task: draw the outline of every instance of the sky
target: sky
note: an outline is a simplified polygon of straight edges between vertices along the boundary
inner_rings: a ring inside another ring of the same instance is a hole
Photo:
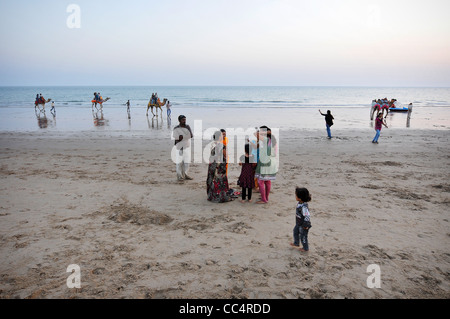
[[[125,1],[83,0],[0,0],[0,86],[55,85],[205,85],[256,86],[260,85],[281,86],[401,86],[450,87],[450,1],[446,0],[379,0],[307,0],[129,0]]]

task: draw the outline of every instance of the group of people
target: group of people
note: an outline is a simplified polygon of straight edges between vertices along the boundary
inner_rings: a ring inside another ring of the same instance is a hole
[[[241,171],[237,183],[241,188],[241,203],[252,202],[252,189],[258,188],[261,198],[256,204],[268,204],[272,183],[276,178],[278,170],[278,140],[273,136],[270,127],[264,126],[255,129],[253,136],[247,138],[244,147],[244,153],[239,160]],[[231,190],[228,179],[228,158],[227,153],[228,141],[226,130],[222,129],[215,132],[212,137],[206,183],[206,192],[207,200],[216,203],[232,202],[240,193]],[[180,124],[173,128],[173,137],[175,141],[177,179],[181,182],[192,179],[187,173],[190,161],[190,140],[193,136],[192,130],[186,122],[186,116],[180,115],[178,119]],[[308,206],[311,196],[306,188],[297,188],[295,192],[298,203],[296,210],[296,224],[293,231],[294,240],[290,245],[304,252],[309,251],[308,240],[308,231],[311,226]]]
[[[237,183],[242,189],[242,198],[241,202],[252,202],[252,190],[257,187],[260,191],[261,199],[256,203],[261,204],[268,203],[271,186],[271,182],[275,180],[278,169],[278,143],[276,139],[272,134],[271,129],[266,126],[262,126],[256,129],[252,137],[247,138],[244,149],[244,154],[239,158],[239,163],[241,170]],[[215,132],[212,137],[206,185],[207,200],[220,203],[232,201],[237,194],[231,191],[228,180],[228,167],[229,159],[227,155],[228,140],[225,128]],[[179,123],[173,130],[173,137],[175,141],[177,160],[177,180],[181,181],[193,179],[187,175],[190,159],[190,140],[193,136],[190,126],[186,124],[186,118],[183,114],[178,117]]]
[[[383,112],[378,112],[375,121],[375,129],[376,133],[374,139],[373,137],[372,143],[378,144],[378,140],[381,132],[382,126],[388,127],[385,121],[385,118],[383,118]],[[326,114],[322,113],[319,108],[319,110],[320,114],[325,117],[326,126],[328,138],[330,139],[332,138],[330,129],[334,122],[333,123],[334,118],[329,109]],[[397,100],[393,99],[387,104],[389,105],[393,105],[393,103]],[[382,100],[387,101],[387,98]],[[392,107],[394,106],[390,106],[388,107]]]
[[[384,99],[376,99],[372,100],[372,109],[376,110],[377,112],[377,116],[378,118],[378,114],[382,113],[383,114],[385,110],[386,112],[386,116],[388,115],[389,109],[395,107],[395,102],[398,100],[394,99],[389,100],[386,98],[382,98]]]
[[[36,97],[35,102],[35,106],[37,106],[39,104],[45,104],[46,102],[46,101],[42,94],[37,94]]]
[[[252,190],[256,188],[261,196],[260,200],[255,203],[260,204],[265,204],[269,202],[269,198],[272,181],[276,180],[276,175],[278,171],[278,144],[270,129],[266,125],[256,129],[252,137],[247,139],[244,148],[244,153],[239,160],[239,164],[241,171],[237,183],[241,188],[241,203],[252,202]],[[228,141],[226,135],[226,131],[223,129],[213,134],[213,141],[209,161],[206,185],[207,199],[213,202],[225,202],[233,200],[234,195],[239,195],[239,192],[230,192],[230,188],[228,182],[228,158],[227,153]]]
[[[49,101],[51,100],[50,98],[47,102],[46,100],[43,96],[42,94],[36,94],[35,103],[35,110],[37,106],[41,104],[44,105]],[[51,104],[51,108],[50,112],[51,112],[53,116],[56,116],[56,111],[54,102],[53,100]],[[45,108],[44,109],[45,111]]]
[[[159,97],[158,98],[158,93],[152,93],[149,103],[149,105],[161,105],[161,101]],[[167,113],[167,117],[170,118],[171,118],[171,109],[172,105],[169,100],[167,100],[166,105]]]
[[[103,99],[100,92],[94,92],[94,98],[92,102],[102,103],[103,101]]]
[[[152,105],[156,105],[159,99],[158,94],[156,93],[152,93],[151,97],[150,102]]]

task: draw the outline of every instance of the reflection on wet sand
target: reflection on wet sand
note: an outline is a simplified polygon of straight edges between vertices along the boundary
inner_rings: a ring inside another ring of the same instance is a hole
[[[156,130],[162,129],[163,125],[163,120],[161,116],[161,120],[158,116],[153,116],[150,124],[150,118],[147,116],[148,127],[152,129],[158,129]]]
[[[48,125],[55,127],[56,125],[56,113],[51,112],[51,113],[53,117],[53,121],[48,119],[46,115],[46,111],[43,109],[39,109],[41,110],[36,109],[35,112],[36,118],[38,123],[38,127],[42,129],[48,128],[50,126]]]
[[[98,127],[101,126],[108,126],[108,120],[105,119],[103,114],[103,110],[101,107],[99,110],[95,111],[94,110],[92,111],[93,115],[94,126]]]
[[[39,109],[40,110],[35,109],[36,119],[37,117],[38,123],[39,128],[47,128],[48,126],[48,120],[46,116],[45,110],[41,109],[43,110]]]

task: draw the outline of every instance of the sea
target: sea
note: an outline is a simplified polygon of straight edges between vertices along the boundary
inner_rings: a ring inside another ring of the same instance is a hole
[[[325,114],[329,109],[336,120],[332,130],[365,129],[373,129],[373,122],[370,118],[371,100],[380,98],[397,99],[397,107],[413,105],[409,119],[407,113],[390,113],[386,119],[388,125],[394,129],[417,130],[450,130],[450,88],[388,87],[310,87],[244,86],[55,86],[0,87],[0,132],[30,132],[42,134],[52,132],[68,134],[91,131],[134,136],[149,135],[159,131],[166,135],[178,124],[178,115],[186,115],[188,125],[200,125],[203,130],[215,128],[236,129],[247,129],[264,125],[282,130],[294,130],[325,129],[324,117],[320,115],[319,110]],[[157,93],[161,100],[168,99],[172,105],[172,112],[169,118],[165,107],[155,116],[149,111],[147,117],[147,105],[153,92]],[[45,110],[35,110],[34,101],[37,94],[42,94],[46,100],[51,98],[55,105],[55,110],[51,112],[51,103],[46,104]],[[103,98],[110,98],[99,111],[92,107],[93,92],[100,92]],[[130,100],[129,114],[125,103]]]

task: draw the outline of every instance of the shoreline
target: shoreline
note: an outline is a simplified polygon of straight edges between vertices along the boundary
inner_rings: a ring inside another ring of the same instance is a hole
[[[0,131],[5,132],[58,132],[62,134],[73,131],[87,132],[91,131],[95,132],[106,131],[110,132],[125,131],[142,133],[168,130],[178,124],[177,117],[182,114],[187,116],[187,123],[193,127],[195,121],[201,122],[203,129],[210,127],[231,128],[246,128],[264,125],[284,130],[307,129],[325,129],[325,120],[318,112],[319,108],[266,108],[262,109],[216,108],[201,108],[173,107],[171,121],[167,117],[165,108],[159,117],[146,116],[146,108],[131,108],[131,117],[129,119],[125,108],[110,108],[104,107],[103,113],[95,112],[88,108],[62,107],[57,106],[55,118],[47,108],[45,114],[39,113],[35,114],[34,110],[22,108],[0,109]],[[406,114],[400,113],[390,113],[387,118],[387,124],[393,129],[430,130],[450,130],[450,108],[440,107],[414,107],[409,122]],[[332,130],[341,130],[370,128],[373,123],[370,119],[370,108],[331,108],[335,120]],[[321,107],[325,113],[327,108]]]
[[[448,132],[443,130],[413,131],[399,139],[400,132],[382,130],[379,146],[371,144],[373,130],[349,130],[341,140],[327,140],[325,128],[312,130],[306,136],[300,129],[280,136],[280,170],[273,185],[268,205],[242,204],[238,199],[230,203],[214,204],[206,200],[206,163],[193,163],[189,171],[194,180],[180,184],[176,181],[175,166],[169,159],[172,142],[157,136],[145,138],[102,136],[89,132],[69,137],[57,133],[40,136],[30,133],[0,133],[1,175],[3,185],[0,192],[0,275],[0,298],[266,298],[270,299],[323,298],[450,298],[448,232],[450,198]],[[289,246],[295,221],[295,199],[293,194],[296,186],[307,187],[313,195],[310,207],[313,228],[309,233],[310,253],[303,254]],[[81,289],[67,289],[67,266],[77,263],[81,269]],[[381,269],[381,289],[367,288],[367,266],[377,264]],[[231,188],[238,189],[236,183],[240,171],[238,164],[230,164],[228,176]]]

